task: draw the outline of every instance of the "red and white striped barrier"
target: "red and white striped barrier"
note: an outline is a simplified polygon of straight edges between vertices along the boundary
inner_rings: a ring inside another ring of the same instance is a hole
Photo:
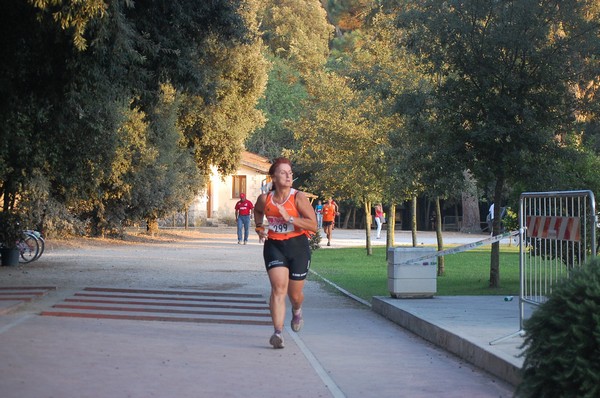
[[[562,240],[578,242],[581,240],[580,227],[581,222],[579,217],[538,216],[526,216],[527,236],[535,238]]]

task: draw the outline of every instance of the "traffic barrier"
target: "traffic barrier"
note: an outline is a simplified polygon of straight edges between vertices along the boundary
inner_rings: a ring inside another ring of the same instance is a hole
[[[491,345],[512,337],[524,335],[523,324],[526,317],[526,308],[533,310],[546,301],[556,283],[562,279],[568,277],[571,270],[582,267],[589,259],[597,255],[596,238],[597,218],[594,194],[588,190],[579,191],[529,192],[520,195],[519,212],[519,223],[520,283],[519,306],[519,330],[512,334],[490,342]]]

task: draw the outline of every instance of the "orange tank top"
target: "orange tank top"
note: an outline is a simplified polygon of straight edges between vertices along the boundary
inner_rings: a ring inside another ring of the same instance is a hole
[[[264,213],[268,221],[268,239],[281,240],[285,240],[305,234],[304,230],[295,228],[293,224],[285,221],[285,220],[281,215],[277,207],[273,201],[273,190],[267,194],[267,196]],[[292,188],[288,197],[283,204],[284,207],[290,216],[296,218],[300,216],[295,204],[295,198],[298,191]]]

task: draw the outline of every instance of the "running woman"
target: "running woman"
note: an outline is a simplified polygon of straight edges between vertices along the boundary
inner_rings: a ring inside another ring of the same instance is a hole
[[[302,305],[304,298],[303,287],[310,265],[311,255],[308,234],[317,232],[317,225],[315,213],[305,193],[292,188],[293,178],[291,162],[285,158],[276,158],[268,172],[273,181],[273,190],[258,197],[254,209],[256,228],[260,243],[264,242],[263,257],[271,286],[270,303],[270,311],[274,328],[274,332],[269,341],[274,348],[284,348],[284,342],[282,333],[285,320],[286,306],[286,296],[289,297],[292,307],[291,329],[297,333],[303,326]],[[262,225],[265,216],[268,222],[267,229]]]

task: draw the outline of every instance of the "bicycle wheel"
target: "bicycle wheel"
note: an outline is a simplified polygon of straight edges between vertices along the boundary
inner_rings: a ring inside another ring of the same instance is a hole
[[[24,232],[23,236],[16,246],[19,248],[20,256],[19,263],[28,263],[37,259],[40,247],[39,241],[35,235],[29,232]]]
[[[36,260],[40,258],[44,251],[45,247],[45,242],[44,238],[40,235],[37,237],[40,245],[40,249],[38,254],[36,258]]]
[[[39,250],[37,255],[35,259],[33,260],[36,260],[41,257],[44,251],[45,247],[45,241],[42,235],[39,231],[33,230],[29,230],[25,232],[27,232],[32,234],[37,238],[39,246]]]

